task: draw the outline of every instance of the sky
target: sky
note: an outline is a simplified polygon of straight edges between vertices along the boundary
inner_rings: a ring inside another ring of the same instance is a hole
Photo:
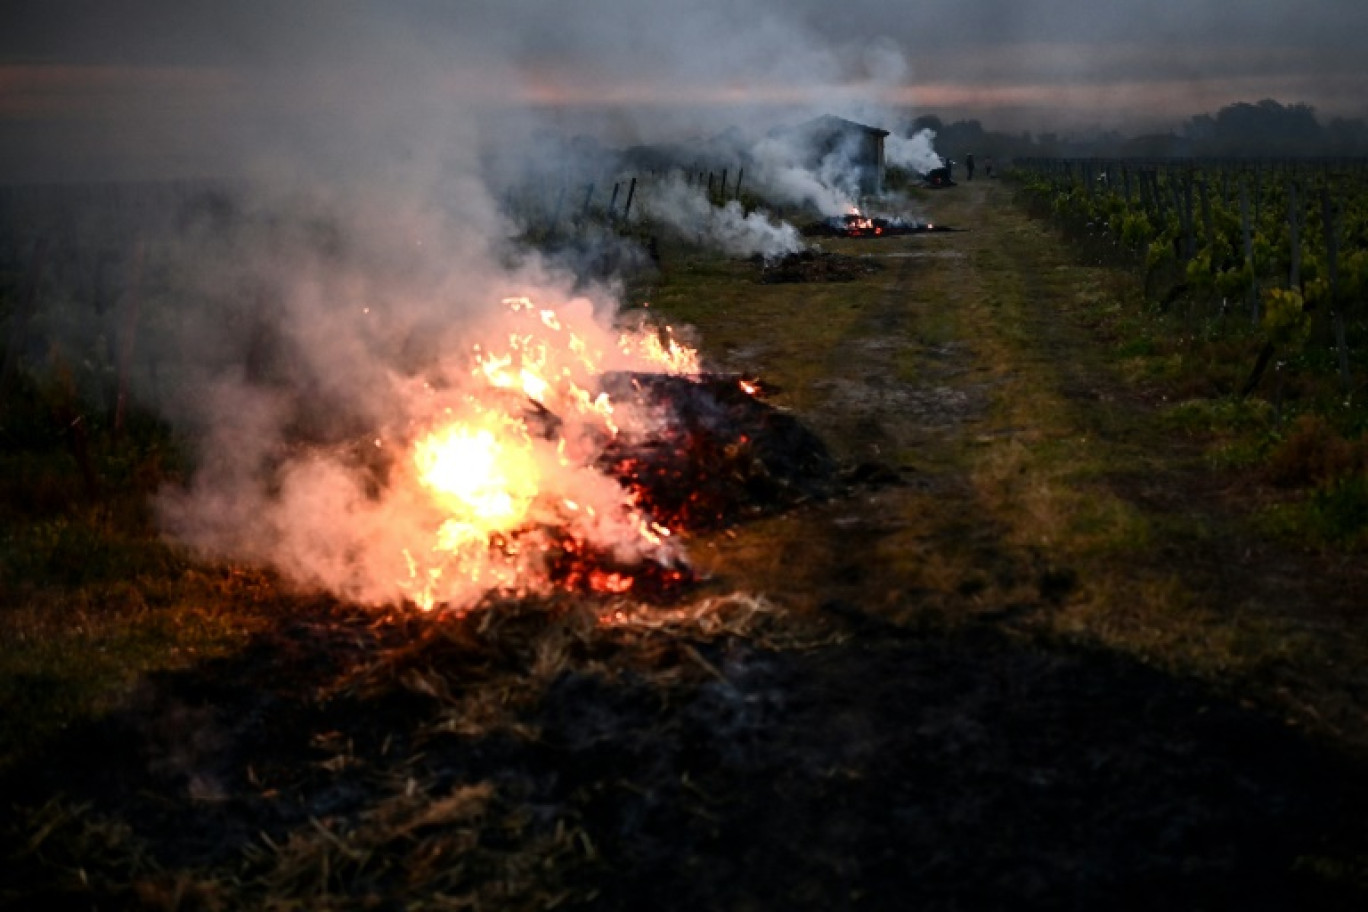
[[[1368,117],[1368,65],[1361,46],[1368,33],[1368,4],[1358,0],[901,0],[585,0],[575,3],[484,0],[366,3],[349,0],[175,0],[0,0],[0,180],[216,174],[262,166],[347,169],[358,159],[428,155],[431,148],[468,149],[471,130],[483,131],[485,143],[507,124],[604,129],[617,141],[655,141],[827,111],[874,120],[930,113],[950,120],[977,118],[991,129],[1074,132],[1113,128],[1128,133],[1175,127],[1187,117],[1262,98],[1313,105],[1322,116]]]

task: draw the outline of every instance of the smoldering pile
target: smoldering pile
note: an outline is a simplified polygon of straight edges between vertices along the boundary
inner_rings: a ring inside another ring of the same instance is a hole
[[[831,493],[837,464],[821,439],[794,417],[760,400],[757,385],[736,377],[713,375],[694,377],[623,372],[604,376],[604,386],[615,401],[628,401],[657,413],[661,419],[652,435],[618,437],[604,451],[599,464],[636,496],[638,502],[658,522],[678,530],[703,530],[728,526],[748,517],[770,513]]]
[[[757,281],[764,284],[811,282],[847,282],[878,272],[883,268],[882,264],[864,257],[854,257],[823,251],[818,248],[810,248],[769,262],[759,260],[760,272]]]
[[[807,237],[865,238],[896,237],[932,233],[941,233],[957,230],[949,226],[900,217],[872,217],[856,214],[833,216],[804,226],[801,233]]]
[[[601,386],[617,407],[651,414],[650,432],[623,433],[607,443],[595,465],[618,482],[656,526],[677,533],[719,529],[833,494],[838,465],[820,438],[795,418],[760,400],[760,383],[722,375],[689,376],[625,371],[605,374]],[[577,536],[570,528],[542,531],[542,540],[552,542],[546,553],[548,576],[558,589],[589,592],[630,593],[635,597],[659,602],[688,589],[697,579],[684,558],[622,561],[609,550]],[[542,412],[539,421],[546,433],[556,434],[557,416]]]

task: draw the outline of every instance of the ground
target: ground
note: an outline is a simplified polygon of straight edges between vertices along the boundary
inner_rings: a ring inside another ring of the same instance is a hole
[[[317,594],[270,590],[270,619],[241,649],[146,676],[109,712],[70,727],[3,773],[5,863],[0,900],[14,908],[482,908],[725,909],[1364,908],[1368,897],[1368,693],[1358,601],[1364,574],[1354,559],[1275,540],[1249,518],[1261,496],[1249,477],[1210,460],[1210,439],[1179,420],[1164,388],[1132,375],[1108,343],[1107,313],[1130,304],[1124,274],[1077,261],[1057,238],[1014,206],[1007,185],[979,180],[928,197],[923,214],[964,232],[823,243],[869,265],[839,282],[760,283],[754,264],[666,258],[653,306],[693,325],[714,364],[771,382],[773,399],[822,437],[846,469],[835,494],[689,540],[701,583],[677,604],[648,606],[574,598],[496,603],[461,617],[367,612]]]

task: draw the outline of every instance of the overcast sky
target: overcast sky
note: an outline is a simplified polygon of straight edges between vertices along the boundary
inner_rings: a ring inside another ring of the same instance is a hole
[[[367,137],[405,137],[410,151],[428,142],[460,146],[476,113],[533,108],[560,126],[572,125],[587,107],[633,138],[652,140],[672,132],[703,131],[737,120],[750,127],[789,108],[886,117],[893,112],[982,119],[988,128],[1078,131],[1098,126],[1131,132],[1169,125],[1236,101],[1307,102],[1328,116],[1368,117],[1368,68],[1361,45],[1368,37],[1368,3],[1363,0],[993,0],[585,0],[574,2],[394,0],[369,4],[344,0],[0,0],[0,179],[83,176],[106,169],[117,175],[214,172],[244,158],[287,157],[302,148],[337,157]]]

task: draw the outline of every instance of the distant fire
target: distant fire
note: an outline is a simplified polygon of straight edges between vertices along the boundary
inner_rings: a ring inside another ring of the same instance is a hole
[[[883,226],[877,223],[874,218],[866,216],[856,208],[852,208],[841,220],[841,228],[848,237],[878,236],[883,234]]]
[[[954,229],[906,218],[871,216],[853,208],[845,215],[829,217],[805,227],[802,232],[806,236],[815,237],[876,238],[949,231]]]

